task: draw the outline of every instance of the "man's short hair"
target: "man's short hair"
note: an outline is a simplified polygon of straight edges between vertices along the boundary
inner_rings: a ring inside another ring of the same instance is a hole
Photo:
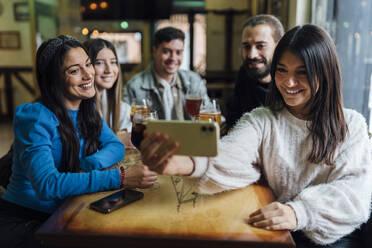
[[[253,27],[262,24],[266,24],[270,26],[272,30],[272,35],[275,42],[278,42],[284,34],[284,29],[282,24],[278,18],[272,15],[262,14],[258,15],[257,15],[250,18],[245,22],[243,26],[243,30],[247,27]]]
[[[155,33],[155,47],[156,47],[163,42],[169,42],[172,40],[179,39],[183,41],[184,43],[185,38],[185,34],[181,30],[171,27],[168,27],[157,30]]]

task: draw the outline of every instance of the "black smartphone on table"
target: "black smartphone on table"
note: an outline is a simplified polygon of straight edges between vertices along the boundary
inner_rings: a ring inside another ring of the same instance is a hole
[[[94,202],[90,204],[90,208],[99,212],[107,214],[128,204],[141,199],[141,197],[142,199],[144,194],[142,192],[129,189],[126,189],[119,191],[112,194]]]

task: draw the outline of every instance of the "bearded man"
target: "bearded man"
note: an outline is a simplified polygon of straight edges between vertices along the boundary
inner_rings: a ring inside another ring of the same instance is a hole
[[[284,33],[284,29],[281,23],[275,16],[269,15],[258,15],[248,19],[243,26],[242,33],[242,58],[243,62],[238,73],[233,96],[230,100],[227,106],[227,114],[226,118],[227,130],[231,129],[244,113],[251,111],[255,108],[263,105],[272,80],[270,74],[272,57],[277,44]]]

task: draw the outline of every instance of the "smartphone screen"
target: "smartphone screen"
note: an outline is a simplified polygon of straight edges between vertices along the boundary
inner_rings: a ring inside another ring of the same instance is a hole
[[[109,213],[115,210],[128,204],[143,198],[143,193],[141,192],[129,189],[125,189],[120,191],[119,191],[112,194],[101,199],[90,204],[90,208],[97,211],[104,213]]]

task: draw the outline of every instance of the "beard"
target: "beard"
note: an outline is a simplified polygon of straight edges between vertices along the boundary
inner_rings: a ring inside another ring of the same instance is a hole
[[[271,66],[271,61],[269,62],[264,58],[260,59],[245,59],[243,63],[245,69],[248,76],[251,78],[261,79],[264,78],[270,74]],[[252,63],[263,63],[264,65],[264,67],[259,69],[257,68],[250,68],[248,65]]]

